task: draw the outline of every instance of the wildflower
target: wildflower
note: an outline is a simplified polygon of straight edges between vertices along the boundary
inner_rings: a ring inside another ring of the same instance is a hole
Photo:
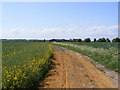
[[[14,77],[13,80],[17,80],[17,77]]]
[[[7,77],[10,77],[12,75],[7,75]]]
[[[34,62],[36,60],[31,60]]]

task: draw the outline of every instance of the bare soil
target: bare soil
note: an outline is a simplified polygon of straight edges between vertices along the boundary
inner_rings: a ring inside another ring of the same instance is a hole
[[[93,65],[88,59],[89,58],[85,58],[83,55],[77,54],[74,52],[68,50],[64,48],[59,48],[61,47],[54,46],[55,51],[54,53],[54,57],[55,58],[51,59],[52,64],[52,68],[47,75],[47,76],[42,83],[43,87],[41,88],[117,88],[117,86],[110,77],[106,75],[106,74],[102,72]]]

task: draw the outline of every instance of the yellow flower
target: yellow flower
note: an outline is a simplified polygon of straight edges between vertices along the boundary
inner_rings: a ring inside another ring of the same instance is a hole
[[[17,77],[14,77],[13,80],[17,80]]]
[[[7,77],[10,77],[12,75],[7,75]]]
[[[23,65],[23,67],[26,67],[26,65]]]
[[[14,88],[12,85],[10,88]]]
[[[8,82],[10,81],[8,80],[7,80]]]
[[[37,60],[32,60],[33,62]]]

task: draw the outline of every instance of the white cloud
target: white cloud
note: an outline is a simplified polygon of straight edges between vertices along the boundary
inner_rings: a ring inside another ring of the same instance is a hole
[[[87,37],[93,38],[97,37],[95,38],[104,37],[109,37],[107,38],[117,37],[118,33],[118,27],[117,25],[109,26],[102,26],[104,25],[98,26],[93,26],[85,28],[82,28],[72,24],[73,25],[70,25],[67,29],[63,28],[54,28],[38,29],[34,29],[36,30],[31,29],[15,28],[8,30],[4,30],[2,33],[3,38],[35,38],[42,39],[46,38],[44,39],[59,38],[64,38],[68,39],[73,38],[81,38],[83,39]]]

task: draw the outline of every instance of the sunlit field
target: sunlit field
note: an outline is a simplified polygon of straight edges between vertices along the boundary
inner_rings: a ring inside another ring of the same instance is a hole
[[[18,41],[20,42],[14,41],[6,41],[2,43],[2,62],[2,74],[3,72],[2,79],[2,86],[4,89],[9,88],[28,88],[34,86],[37,82],[38,80],[42,79],[49,69],[50,61],[49,62],[51,55],[52,57],[52,49],[50,44],[46,42],[47,43],[39,42],[30,42]]]
[[[76,42],[62,43],[54,42],[53,44],[67,48],[82,54],[87,56],[102,64],[108,68],[117,72],[119,72],[118,69],[118,43],[116,42],[111,42],[113,43],[109,42],[82,42],[80,43]]]

